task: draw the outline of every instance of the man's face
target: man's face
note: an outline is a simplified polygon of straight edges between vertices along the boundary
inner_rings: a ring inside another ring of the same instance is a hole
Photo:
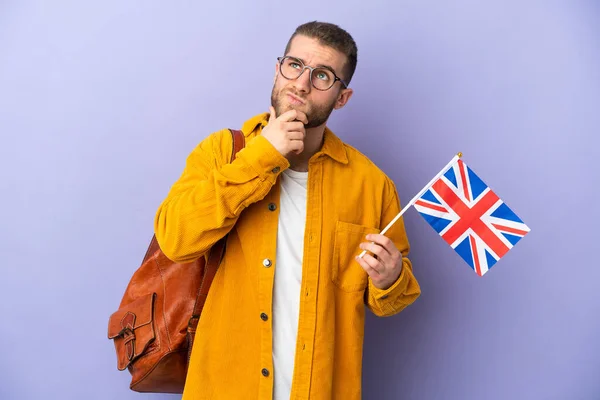
[[[277,63],[274,84],[271,97],[271,103],[278,116],[292,109],[304,112],[309,120],[305,128],[313,128],[325,124],[333,109],[338,109],[344,106],[352,93],[352,89],[345,89],[339,80],[330,89],[323,91],[315,89],[311,83],[309,69],[304,70],[300,77],[294,80],[289,80],[282,76],[279,69],[279,63]],[[341,74],[346,58],[344,54],[334,49],[320,44],[318,40],[299,35],[292,40],[289,51],[286,55],[300,59],[305,65],[313,67],[320,66],[329,66],[341,80],[347,78]]]

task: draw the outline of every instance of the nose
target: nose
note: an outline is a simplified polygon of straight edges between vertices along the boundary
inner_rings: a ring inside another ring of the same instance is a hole
[[[311,78],[311,72],[309,68],[305,67],[299,77],[293,81],[294,87],[299,91],[303,92],[310,93],[312,87]]]

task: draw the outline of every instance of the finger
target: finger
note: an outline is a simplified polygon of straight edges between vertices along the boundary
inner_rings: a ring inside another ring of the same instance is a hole
[[[305,138],[305,132],[301,131],[293,131],[291,132],[287,132],[287,138],[290,140],[298,140],[303,141]]]
[[[383,272],[384,268],[380,261],[374,258],[374,257],[367,253],[362,258],[363,261],[378,274],[380,274]]]
[[[392,240],[387,237],[383,235],[377,234],[368,234],[366,237],[367,240],[375,243],[383,248],[391,255],[397,251],[397,249],[395,245]]]
[[[386,259],[386,260],[390,258],[391,254],[381,246],[375,243],[371,242],[367,243],[364,242],[359,245],[361,249],[369,251],[380,259],[382,260]]]
[[[270,114],[270,117],[268,123],[270,123],[276,119],[277,118],[276,113],[276,112],[273,106],[270,106],[269,110]]]
[[[297,110],[293,109],[292,109],[282,114],[278,117],[278,120],[284,122],[290,122],[295,120],[297,116]]]
[[[291,122],[284,122],[283,125],[283,129],[287,130],[288,131],[305,131],[304,123],[300,121],[293,121]]]
[[[296,120],[300,121],[304,124],[308,124],[308,120],[307,116],[304,112],[296,110],[297,112]]]
[[[297,154],[299,154],[303,152],[304,148],[304,141],[302,140],[292,140],[290,144],[290,146],[293,152]]]
[[[359,264],[371,278],[377,278],[379,277],[379,273],[374,269],[365,261],[364,257],[359,259],[358,255],[355,259]]]

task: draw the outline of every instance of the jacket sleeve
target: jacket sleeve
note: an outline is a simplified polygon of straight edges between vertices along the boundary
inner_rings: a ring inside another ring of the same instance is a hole
[[[231,230],[243,210],[251,204],[264,198],[275,183],[280,172],[289,167],[289,162],[263,137],[259,135],[248,141],[246,147],[239,152],[233,162],[229,163],[233,144],[229,130],[224,130],[211,135],[199,144],[188,157],[183,173],[171,188],[167,196],[158,208],[154,221],[154,232],[161,249],[167,257],[176,262],[190,262],[200,257]]]
[[[408,257],[409,249],[409,245],[402,217],[386,232],[386,236],[392,240],[403,256],[403,263],[400,276],[392,286],[385,290],[380,289],[374,286],[369,276],[369,280],[365,295],[367,307],[376,315],[381,317],[393,315],[401,311],[416,300],[419,296],[421,292],[419,284],[413,274],[412,268],[412,264]],[[379,230],[383,230],[396,216],[400,211],[400,204],[396,189],[392,182],[388,181],[387,195],[389,204],[383,211],[381,220],[382,224]]]

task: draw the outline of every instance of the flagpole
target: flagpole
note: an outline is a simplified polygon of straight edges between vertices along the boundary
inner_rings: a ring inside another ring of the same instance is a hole
[[[407,210],[424,194],[434,182],[447,172],[448,169],[453,166],[456,161],[462,157],[462,153],[458,152],[453,158],[432,180],[418,193],[413,197],[410,201],[384,229],[384,230],[379,233],[383,236],[391,227],[405,212]],[[365,249],[359,256],[360,259],[365,255],[367,251]]]

